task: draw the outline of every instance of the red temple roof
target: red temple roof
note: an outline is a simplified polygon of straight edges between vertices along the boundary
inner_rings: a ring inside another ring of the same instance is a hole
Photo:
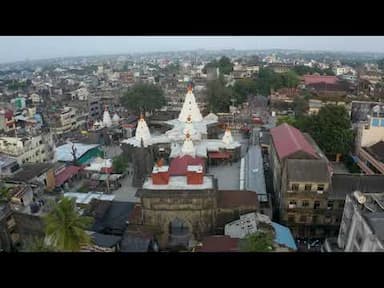
[[[204,159],[199,157],[193,157],[189,155],[185,155],[185,156],[175,158],[171,161],[169,169],[169,174],[172,176],[183,176],[187,174],[187,167],[190,165],[202,165],[204,168]]]
[[[229,159],[231,155],[230,154],[229,152],[210,152],[209,154],[209,158],[214,159]]]

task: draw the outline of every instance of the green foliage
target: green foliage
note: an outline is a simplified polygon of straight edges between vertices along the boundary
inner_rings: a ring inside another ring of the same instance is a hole
[[[277,120],[276,125],[278,126],[284,123],[286,123],[292,126],[296,126],[297,119],[296,121],[295,117],[291,116],[281,116],[277,118]]]
[[[347,154],[350,150],[353,139],[353,134],[349,117],[345,107],[338,105],[326,105],[322,107],[317,115],[302,117],[296,124],[299,129],[310,134],[319,146],[325,153],[334,155],[339,153],[343,154]]]
[[[54,247],[59,251],[79,251],[83,245],[87,245],[91,243],[91,237],[84,231],[91,225],[92,221],[91,217],[82,216],[77,212],[76,207],[75,200],[70,198],[62,198],[48,215],[44,217],[46,235]]]
[[[256,80],[256,85],[258,93],[264,96],[266,96],[270,95],[272,89],[278,89],[283,87],[282,78],[276,73],[271,69],[267,68],[262,68],[264,69],[260,69],[258,76]]]
[[[270,231],[266,232],[259,231],[255,233],[248,235],[242,243],[241,248],[240,246],[241,251],[248,252],[271,252],[275,250],[274,246],[274,242],[273,235]]]
[[[295,116],[302,116],[307,112],[309,107],[308,102],[305,98],[298,96],[294,98],[293,103],[293,107],[295,114]]]
[[[249,79],[240,79],[235,82],[233,89],[237,105],[244,103],[249,95],[257,95],[257,85],[255,80]]]
[[[24,89],[27,87],[27,82],[25,81],[18,81],[14,80],[10,82],[9,81],[8,88],[9,90],[13,90]]]
[[[296,88],[300,81],[298,76],[295,72],[290,70],[290,71],[281,74],[282,79],[282,83],[283,87],[292,88]]]
[[[54,252],[56,251],[55,248],[47,243],[46,242],[44,237],[35,237],[28,239],[26,242],[23,250],[26,252]]]
[[[83,186],[81,186],[78,190],[79,193],[85,193],[89,192],[89,188],[85,185]]]
[[[384,70],[384,57],[383,59],[379,59],[377,62],[378,66],[378,68],[382,70],[383,68]]]
[[[207,64],[206,65],[203,69],[203,73],[207,73],[207,68],[215,67],[216,69],[218,66],[220,74],[224,74],[226,75],[231,74],[229,73],[233,71],[233,65],[231,61],[228,57],[222,56],[219,61],[215,60]]]
[[[316,66],[317,67],[310,67],[302,65],[298,65],[300,66],[295,66],[293,69],[294,72],[301,76],[304,75],[308,74],[312,74],[317,73],[321,75],[335,75],[333,71],[329,68],[324,70]]]
[[[232,89],[225,86],[222,81],[218,80],[210,81],[207,83],[206,96],[209,110],[215,113],[220,112],[227,112],[229,111],[229,107],[231,103],[231,99],[236,97]]]
[[[124,155],[120,155],[113,158],[113,164],[112,162],[113,167],[113,171],[116,173],[123,174],[126,170],[128,166],[128,161]]]
[[[149,84],[144,84],[140,83],[133,86],[125,93],[121,99],[122,104],[128,109],[138,113],[145,111],[152,111],[160,108],[166,105],[166,101],[163,90],[159,87],[155,85]]]

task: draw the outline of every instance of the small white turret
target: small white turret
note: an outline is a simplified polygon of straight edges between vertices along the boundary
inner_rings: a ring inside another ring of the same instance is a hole
[[[225,145],[229,145],[233,143],[233,138],[231,134],[231,130],[228,128],[226,128],[224,135],[222,139],[222,141],[223,141]]]
[[[112,126],[112,122],[109,111],[108,110],[107,106],[106,105],[105,110],[103,116],[103,126],[108,128]]]
[[[146,147],[151,144],[151,137],[149,129],[145,120],[144,119],[143,115],[141,115],[137,125],[136,132],[135,138],[140,144],[142,140],[145,147]]]
[[[120,118],[117,113],[115,113],[112,118],[112,122],[116,124],[120,121]]]

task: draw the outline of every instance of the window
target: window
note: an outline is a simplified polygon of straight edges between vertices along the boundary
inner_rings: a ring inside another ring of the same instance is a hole
[[[342,202],[339,202],[338,207],[340,209],[344,209],[344,201],[340,201]]]
[[[315,209],[319,209],[320,207],[320,201],[315,201],[314,204],[313,208]]]
[[[379,126],[379,119],[375,118],[373,119],[372,120],[372,126],[377,127]]]
[[[384,119],[381,119],[381,125],[379,126],[384,127]],[[383,117],[384,117],[384,116],[383,115]]]
[[[334,206],[334,201],[328,201],[327,208],[327,209],[332,210]]]
[[[318,184],[317,191],[324,191],[324,184]]]
[[[305,208],[309,207],[309,201],[307,200],[303,200],[302,203],[302,207]]]
[[[312,223],[315,224],[319,221],[317,220],[319,220],[317,215],[313,215],[312,218]]]
[[[300,218],[300,222],[305,223],[306,223],[307,219],[307,216],[305,215],[301,215]]]
[[[295,221],[295,215],[288,215],[288,222],[290,223],[294,223]]]
[[[328,215],[327,214],[324,218],[324,223],[326,224],[330,224],[332,220],[332,217]]]
[[[290,200],[288,206],[290,209],[295,208],[296,208],[297,203],[296,202],[295,200]]]
[[[299,189],[299,184],[292,184],[292,191],[298,191]]]
[[[306,184],[305,187],[305,191],[311,191],[312,187],[312,185],[310,184]]]

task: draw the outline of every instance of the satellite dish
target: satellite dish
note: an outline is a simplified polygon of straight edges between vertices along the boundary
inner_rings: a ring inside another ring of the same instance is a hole
[[[355,197],[359,204],[364,204],[366,202],[366,198],[360,191],[356,191],[354,192],[353,193],[354,197]]]

